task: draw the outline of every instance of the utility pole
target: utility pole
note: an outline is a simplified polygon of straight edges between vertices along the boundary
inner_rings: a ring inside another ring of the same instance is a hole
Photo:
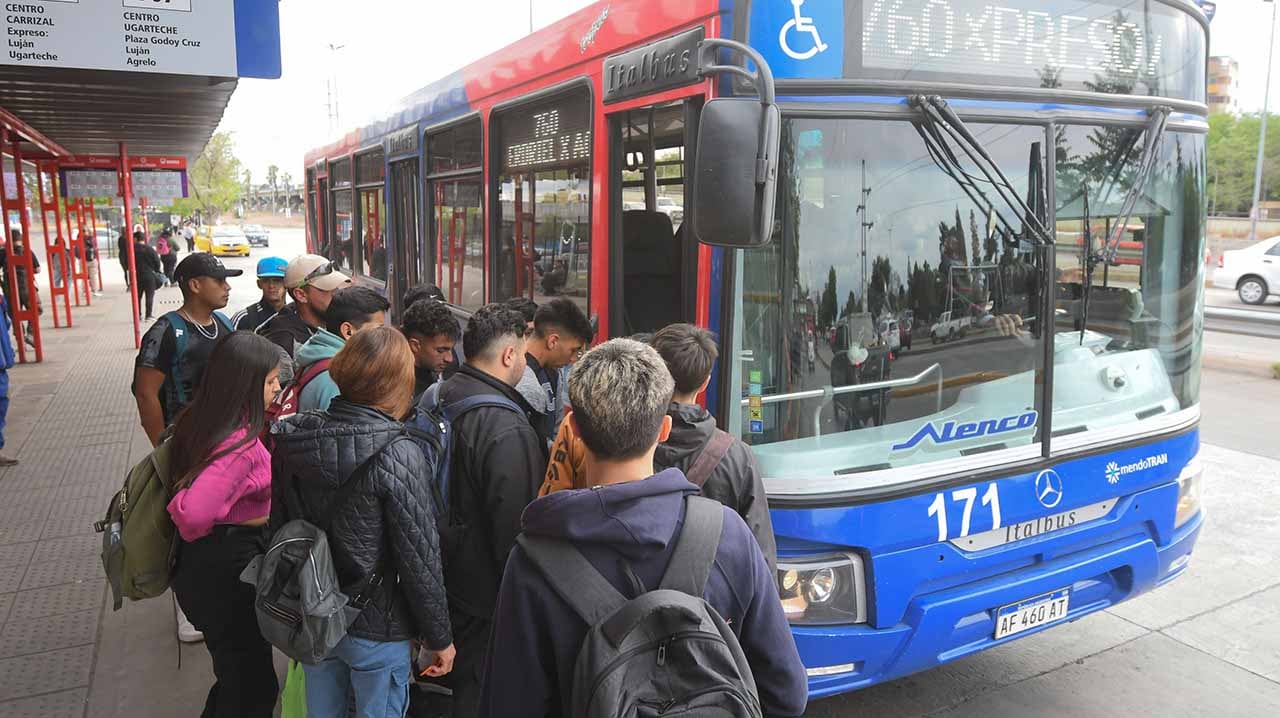
[[[329,76],[326,80],[327,108],[329,123],[329,131],[331,135],[339,131],[341,126],[339,112],[337,82],[336,54],[346,46],[329,43],[327,46],[330,52],[330,71]]]
[[[856,209],[861,215],[861,254],[862,276],[862,292],[861,297],[864,311],[869,311],[869,307],[867,295],[868,285],[867,254],[868,232],[876,223],[868,221],[868,201],[872,190],[867,186],[866,175],[866,161],[862,159],[861,166],[862,181],[861,202]]]
[[[528,7],[528,33],[532,35],[534,30],[533,13],[533,0],[529,0]]]
[[[1277,4],[1273,0],[1263,0],[1273,5],[1268,46],[1268,56],[1264,102],[1262,112],[1258,153],[1255,172],[1255,180],[1251,215],[1250,236],[1250,242],[1257,242],[1257,228],[1260,212],[1260,207],[1269,106],[1269,93],[1271,81],[1271,73],[1274,48]]]

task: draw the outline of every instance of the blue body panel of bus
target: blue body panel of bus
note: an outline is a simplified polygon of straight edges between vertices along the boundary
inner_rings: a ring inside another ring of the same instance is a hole
[[[1170,581],[1185,569],[1203,519],[1199,514],[1180,527],[1174,527],[1179,475],[1199,450],[1198,430],[1171,438],[1061,462],[1052,468],[1061,479],[1062,500],[1050,510],[1041,505],[1036,490],[1038,471],[971,485],[979,498],[995,483],[1004,527],[1114,499],[1106,516],[1036,537],[980,551],[967,551],[938,540],[938,522],[928,511],[937,494],[932,491],[898,499],[853,506],[794,510],[781,508],[771,511],[781,556],[804,556],[842,551],[861,555],[866,570],[867,624],[793,627],[803,662],[809,669],[853,664],[853,671],[809,679],[812,697],[825,696],[908,675],[1056,625],[1052,624],[995,641],[995,612],[1001,607],[1064,588],[1071,588],[1068,622],[1111,606]],[[950,540],[958,533],[965,504],[951,497],[966,486],[944,490]],[[973,500],[970,536],[993,529],[991,511]],[[1121,474],[1108,465],[1127,468],[1149,466]]]

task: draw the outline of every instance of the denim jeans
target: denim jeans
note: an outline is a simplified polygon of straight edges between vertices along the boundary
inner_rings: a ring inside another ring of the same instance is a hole
[[[331,656],[316,666],[304,666],[308,718],[345,718],[350,694],[354,690],[356,718],[402,718],[407,711],[411,668],[410,642],[382,642],[358,638],[348,635],[336,647]]]

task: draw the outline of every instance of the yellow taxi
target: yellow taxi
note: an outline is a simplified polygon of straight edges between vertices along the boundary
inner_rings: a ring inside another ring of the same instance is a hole
[[[238,256],[249,257],[251,249],[248,238],[238,226],[218,226],[213,229],[209,244],[209,251],[216,256]]]

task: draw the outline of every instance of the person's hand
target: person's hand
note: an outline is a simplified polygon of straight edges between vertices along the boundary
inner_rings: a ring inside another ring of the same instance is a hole
[[[421,676],[432,677],[438,677],[443,676],[451,672],[456,654],[456,650],[453,644],[439,651],[432,651],[424,645],[419,648],[418,661],[418,666],[428,666],[422,671]]]
[[[1004,314],[995,316],[995,325],[1000,335],[1006,337],[1015,337],[1019,335],[1023,328],[1023,319],[1020,315],[1014,314]]]

